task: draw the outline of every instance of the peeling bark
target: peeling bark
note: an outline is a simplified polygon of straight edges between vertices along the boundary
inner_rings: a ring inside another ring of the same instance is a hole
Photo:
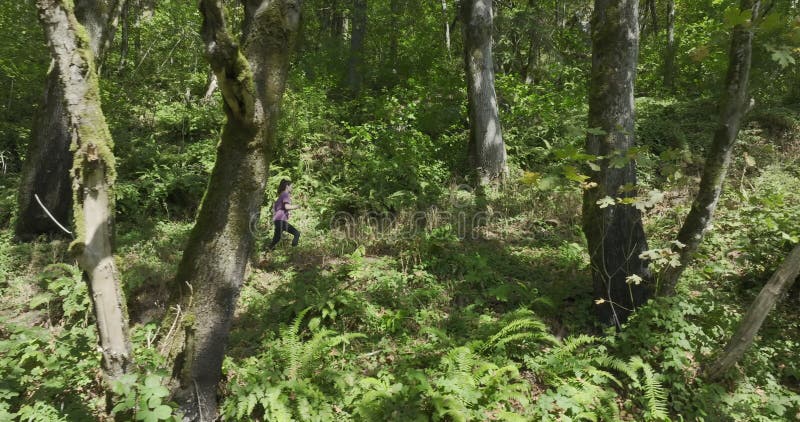
[[[748,96],[749,75],[751,66],[753,31],[750,25],[738,25],[733,29],[725,87],[720,102],[720,116],[706,161],[698,192],[677,238],[684,246],[680,248],[674,247],[674,252],[680,254],[680,266],[667,268],[662,276],[660,289],[662,294],[669,295],[674,293],[677,283],[683,271],[690,263],[712,221],[723,186],[742,119],[750,109],[750,100]],[[753,16],[758,16],[760,1],[741,0],[741,10],[752,10]]]
[[[68,130],[72,141],[73,163],[71,172],[73,192],[73,208],[76,239],[70,244],[70,251],[76,255],[80,266],[87,276],[95,313],[100,345],[102,350],[104,375],[109,383],[127,372],[131,358],[127,311],[112,253],[113,189],[115,177],[115,163],[112,151],[113,142],[101,108],[99,88],[91,42],[86,32],[76,18],[68,0],[38,0],[39,17],[45,31],[63,91],[64,109],[68,119]]]
[[[215,420],[218,413],[216,392],[234,311],[247,263],[255,245],[251,225],[258,221],[272,154],[278,114],[288,72],[289,58],[299,24],[300,0],[248,0],[245,4],[243,46],[239,48],[227,31],[221,0],[200,0],[200,10],[203,20],[201,34],[206,45],[206,57],[217,78],[227,119],[222,132],[215,165],[176,277],[176,288],[180,297],[177,301],[183,312],[174,318],[182,322],[172,353],[175,358],[173,392],[188,420]]]
[[[468,0],[461,3],[461,19],[463,23],[464,55],[468,100],[470,134],[468,149],[470,163],[478,182],[482,185],[488,183],[492,180],[504,178],[508,173],[506,150],[503,140],[495,88],[495,78],[492,52],[493,36],[493,19],[492,0]]]
[[[712,380],[719,379],[734,365],[738,362],[753,342],[764,321],[777,302],[791,287],[800,274],[800,245],[797,245],[762,289],[748,310],[723,352],[715,362],[707,368],[706,373],[707,377]]]
[[[596,0],[592,21],[592,65],[589,94],[589,127],[602,130],[605,134],[588,134],[586,144],[586,151],[593,156],[602,156],[599,172],[593,172],[590,181],[598,185],[585,191],[583,202],[583,230],[586,236],[590,255],[593,281],[596,298],[605,300],[596,306],[596,312],[603,323],[619,325],[640,305],[646,301],[649,295],[647,285],[650,275],[647,265],[638,255],[648,249],[639,210],[630,205],[616,204],[601,209],[596,201],[606,197],[621,198],[636,196],[635,190],[623,190],[623,186],[637,186],[636,162],[630,159],[621,169],[610,165],[610,159],[616,156],[625,156],[634,143],[634,84],[638,53],[638,0]],[[629,284],[625,279],[636,274],[645,281],[640,284]]]

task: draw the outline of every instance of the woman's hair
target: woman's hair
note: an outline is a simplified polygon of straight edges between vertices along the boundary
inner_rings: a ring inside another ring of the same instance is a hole
[[[278,196],[284,192],[291,183],[291,181],[287,179],[284,179],[280,181],[277,192]]]

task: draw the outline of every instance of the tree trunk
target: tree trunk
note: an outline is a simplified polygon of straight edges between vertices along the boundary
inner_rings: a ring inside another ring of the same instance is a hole
[[[441,0],[442,7],[443,21],[445,33],[445,44],[447,51],[448,57],[451,57],[451,42],[450,23],[447,11],[447,0]]]
[[[252,225],[258,222],[274,141],[277,118],[289,65],[289,55],[299,23],[300,3],[296,0],[264,0],[245,3],[247,29],[241,49],[233,42],[226,28],[220,0],[201,0],[200,7],[203,23],[201,34],[206,45],[206,56],[218,80],[227,119],[221,136],[216,163],[177,274],[177,287],[182,289],[179,309],[183,309],[181,336],[173,373],[175,397],[189,420],[215,420],[218,412],[216,392],[234,310],[248,260],[253,250],[254,240]]]
[[[602,322],[620,326],[636,308],[647,300],[649,293],[646,283],[650,278],[648,267],[638,255],[648,249],[639,210],[630,205],[612,204],[600,209],[598,201],[606,197],[624,198],[636,195],[635,189],[622,189],[637,184],[636,165],[634,160],[629,160],[622,166],[609,164],[613,157],[626,157],[629,149],[634,145],[634,84],[638,52],[638,0],[596,0],[592,21],[592,64],[589,97],[589,128],[602,130],[602,134],[587,135],[586,149],[590,155],[606,157],[599,161],[600,172],[594,172],[590,180],[598,185],[585,191],[583,206],[583,228],[588,244],[594,288],[597,299],[602,299],[595,309]],[[629,283],[627,278],[636,275],[644,281],[639,284]]]
[[[28,152],[22,172],[18,198],[19,211],[15,227],[15,235],[20,240],[29,241],[42,234],[53,235],[64,234],[58,226],[41,207],[35,197],[36,194],[47,209],[60,224],[68,224],[72,202],[71,182],[69,172],[71,166],[70,139],[67,116],[64,109],[64,95],[60,80],[60,74],[57,66],[52,65],[47,76],[41,109],[36,115]]]
[[[674,81],[675,73],[675,68],[676,48],[674,31],[675,19],[675,7],[674,0],[667,0],[667,24],[666,39],[667,43],[665,51],[664,66],[664,87],[670,92],[674,93],[675,89]]]
[[[101,108],[99,87],[90,40],[77,20],[68,0],[38,0],[39,14],[60,78],[74,157],[72,171],[73,197],[76,237],[69,249],[77,255],[79,264],[87,276],[94,307],[102,355],[104,373],[109,383],[127,372],[131,357],[131,346],[129,338],[127,310],[113,259],[111,242],[114,203],[113,188],[115,173],[112,139]]]
[[[655,35],[659,32],[658,17],[657,11],[656,4],[655,0],[647,0],[647,6],[650,11],[650,16],[652,24],[652,31]]]
[[[720,103],[720,115],[718,124],[705,165],[699,188],[691,209],[678,235],[677,239],[684,247],[674,247],[674,252],[680,254],[680,266],[667,268],[662,276],[660,291],[665,295],[673,294],[679,278],[683,271],[690,263],[711,223],[721,192],[730,162],[733,149],[742,119],[749,110],[748,86],[751,63],[753,31],[750,25],[737,25],[733,30],[725,88]],[[753,16],[757,16],[760,2],[751,0],[741,0],[741,10],[752,10]]]
[[[70,190],[71,184],[67,170],[71,166],[70,139],[66,123],[67,119],[62,105],[64,101],[62,89],[58,87],[59,71],[56,66],[48,74],[41,111],[35,119],[28,153],[21,177],[22,181],[18,196],[19,212],[15,227],[16,237],[21,240],[30,240],[41,234],[60,234],[60,229],[46,214],[36,200],[37,195],[56,220],[63,224],[69,220],[69,211],[72,206]],[[89,36],[90,45],[96,65],[101,61],[110,43],[122,9],[122,0],[105,1],[95,0],[76,0],[74,12],[80,23],[84,25]]]
[[[537,39],[537,31],[532,28],[529,32],[529,44],[527,61],[525,67],[525,84],[534,84],[536,81],[536,70],[539,64],[539,58],[540,52],[539,43]]]
[[[351,93],[356,97],[359,93],[363,84],[364,62],[364,41],[366,33],[367,19],[367,0],[353,0],[352,11],[352,16],[353,28],[351,34],[350,56],[348,62],[348,70],[347,83]]]
[[[707,377],[712,380],[719,379],[735,364],[739,361],[745,352],[750,346],[767,316],[781,297],[794,283],[800,273],[800,245],[797,245],[759,293],[740,323],[735,333],[730,340],[721,356],[706,370]]]
[[[493,17],[492,0],[469,0],[462,3],[461,8],[463,27],[465,69],[467,86],[470,132],[468,151],[470,159],[470,164],[477,180],[482,185],[488,183],[492,180],[505,177],[508,173],[506,151],[502,136],[494,80],[494,66],[492,54],[492,43]]]
[[[398,36],[400,31],[394,29],[390,34],[389,62],[389,66],[392,72],[393,85],[395,82],[397,73],[398,45]],[[391,21],[391,25],[396,28],[400,28],[401,8],[400,0],[391,0],[390,3]]]
[[[130,4],[132,0],[125,0],[120,19],[121,19],[122,23],[120,45],[120,60],[117,71],[121,73],[124,72],[127,65],[127,58],[129,51],[129,43],[130,23],[129,19],[130,15]]]

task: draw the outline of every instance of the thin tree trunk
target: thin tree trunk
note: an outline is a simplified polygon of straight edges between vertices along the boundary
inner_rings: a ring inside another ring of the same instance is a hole
[[[472,170],[481,186],[495,179],[502,178],[508,175],[506,149],[503,141],[495,88],[494,64],[492,54],[492,43],[493,17],[492,0],[470,0],[462,3],[461,8],[463,27],[465,69],[467,86],[470,132],[468,149]]]
[[[392,70],[392,74],[396,76],[398,49],[398,35],[400,31],[394,29],[390,34],[389,63]],[[390,0],[391,23],[395,29],[400,27],[401,7],[400,0]]]
[[[130,4],[132,0],[125,0],[120,19],[121,19],[122,23],[120,45],[120,60],[117,71],[123,73],[127,65],[127,58],[129,51],[129,38],[130,26],[129,22],[130,10]]]
[[[535,74],[539,64],[539,53],[540,49],[537,40],[537,32],[533,28],[529,32],[530,41],[529,42],[528,55],[525,70],[525,84],[534,84],[536,80]]]
[[[720,115],[718,124],[705,165],[699,188],[691,209],[676,239],[684,246],[673,248],[675,253],[680,253],[680,266],[666,268],[660,281],[660,289],[663,295],[672,295],[683,271],[690,263],[711,223],[723,186],[742,119],[750,109],[750,101],[748,95],[748,86],[751,63],[753,31],[751,26],[737,25],[733,30],[725,88],[720,103]],[[757,16],[760,2],[751,0],[741,0],[741,10],[752,10],[753,16]]]
[[[764,321],[777,302],[795,281],[800,273],[800,245],[797,245],[759,293],[740,323],[735,333],[731,338],[722,354],[706,371],[707,377],[712,380],[718,379],[740,360],[753,341]]]
[[[112,253],[112,227],[114,203],[113,188],[115,173],[112,139],[101,108],[99,86],[90,41],[76,18],[68,0],[38,0],[39,15],[60,76],[60,81],[64,91],[65,111],[68,117],[68,126],[73,145],[74,155],[72,171],[74,195],[73,200],[76,231],[76,238],[69,249],[77,255],[79,264],[87,276],[94,307],[102,355],[104,373],[109,383],[127,372],[131,357],[127,311]]]
[[[366,33],[367,19],[367,0],[353,0],[352,11],[352,16],[353,28],[351,34],[350,56],[348,62],[348,68],[347,81],[349,89],[354,96],[358,95],[361,89],[363,83],[364,61],[364,41]]]
[[[241,48],[234,43],[226,28],[221,0],[201,0],[200,9],[203,20],[201,34],[206,45],[206,56],[218,80],[227,119],[221,137],[215,166],[195,224],[179,267],[176,282],[183,295],[179,302],[183,320],[173,374],[175,397],[189,420],[215,420],[218,412],[216,392],[236,302],[241,287],[246,266],[254,247],[253,224],[258,222],[275,137],[276,123],[289,65],[289,56],[299,24],[300,4],[297,0],[280,0],[248,1],[245,6],[247,28]]]
[[[651,21],[652,31],[653,34],[657,34],[659,30],[657,10],[655,0],[647,0],[647,8],[648,8]]]
[[[41,234],[53,235],[61,232],[57,225],[46,215],[36,200],[37,195],[56,220],[63,223],[69,220],[69,211],[72,207],[70,189],[71,184],[67,170],[71,167],[70,139],[66,123],[67,119],[62,105],[64,101],[62,88],[58,88],[59,70],[56,66],[48,74],[41,111],[35,119],[27,157],[23,169],[18,197],[18,206],[19,212],[15,227],[15,236],[21,240],[30,240]],[[105,1],[97,0],[75,0],[74,12],[79,22],[84,25],[89,36],[89,46],[92,51],[96,66],[102,61],[105,52],[110,44],[122,10],[122,0]]]
[[[675,69],[676,47],[674,30],[675,32],[675,7],[674,0],[667,0],[667,19],[666,44],[664,63],[664,87],[670,92],[675,92],[675,86],[674,81],[675,75]]]
[[[448,57],[451,57],[451,36],[450,25],[447,10],[447,0],[441,0],[442,8],[443,20],[445,32],[445,44],[447,51]]]
[[[600,172],[593,172],[590,182],[598,183],[596,187],[588,189],[584,192],[583,213],[583,228],[588,244],[594,288],[597,299],[602,299],[595,308],[602,323],[621,325],[633,311],[647,300],[649,292],[646,286],[650,276],[647,264],[638,256],[648,248],[639,210],[630,205],[612,204],[600,209],[598,201],[607,197],[615,198],[636,196],[635,190],[621,188],[637,185],[636,164],[632,159],[620,167],[609,165],[612,157],[627,157],[628,150],[634,145],[634,83],[637,63],[639,35],[637,0],[596,0],[592,21],[592,64],[589,97],[589,128],[602,130],[604,134],[591,134],[587,136],[586,149],[589,154],[606,157],[600,161]],[[641,276],[641,284],[629,283],[628,276]]]

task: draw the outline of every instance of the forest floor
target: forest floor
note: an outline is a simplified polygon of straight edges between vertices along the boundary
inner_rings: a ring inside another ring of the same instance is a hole
[[[229,419],[279,420],[284,414],[300,420],[572,420],[587,419],[800,420],[800,363],[795,355],[800,342],[800,290],[796,287],[767,320],[756,343],[737,370],[740,376],[723,384],[706,383],[698,373],[724,345],[738,319],[798,235],[800,203],[800,132],[773,134],[764,126],[746,129],[744,150],[734,161],[714,225],[676,298],[657,299],[641,309],[620,334],[595,322],[587,252],[580,227],[580,191],[538,191],[519,179],[488,195],[485,204],[476,205],[475,195],[454,185],[439,203],[428,208],[330,222],[306,208],[293,213],[292,222],[303,232],[299,247],[291,248],[286,238],[274,252],[263,251],[272,234],[266,208],[240,299],[224,368],[223,409]],[[91,346],[90,309],[74,267],[53,267],[67,261],[65,240],[42,240],[26,244],[13,243],[10,228],[0,231],[0,286],[4,300],[0,304],[0,376],[0,403],[12,403],[15,391],[40,415],[49,403],[69,420],[96,413],[101,406],[98,369],[81,374],[98,359]],[[192,222],[166,219],[120,223],[117,229],[117,260],[128,297],[138,366],[145,372],[165,378],[169,371],[158,354],[167,285],[172,281]],[[665,198],[645,215],[651,249],[666,248],[688,209],[692,173],[663,192]],[[30,346],[62,357],[60,363],[36,354]],[[42,367],[41,371],[25,377],[13,367]],[[4,185],[3,195],[13,191],[12,183]],[[305,200],[301,189],[296,202]]]

